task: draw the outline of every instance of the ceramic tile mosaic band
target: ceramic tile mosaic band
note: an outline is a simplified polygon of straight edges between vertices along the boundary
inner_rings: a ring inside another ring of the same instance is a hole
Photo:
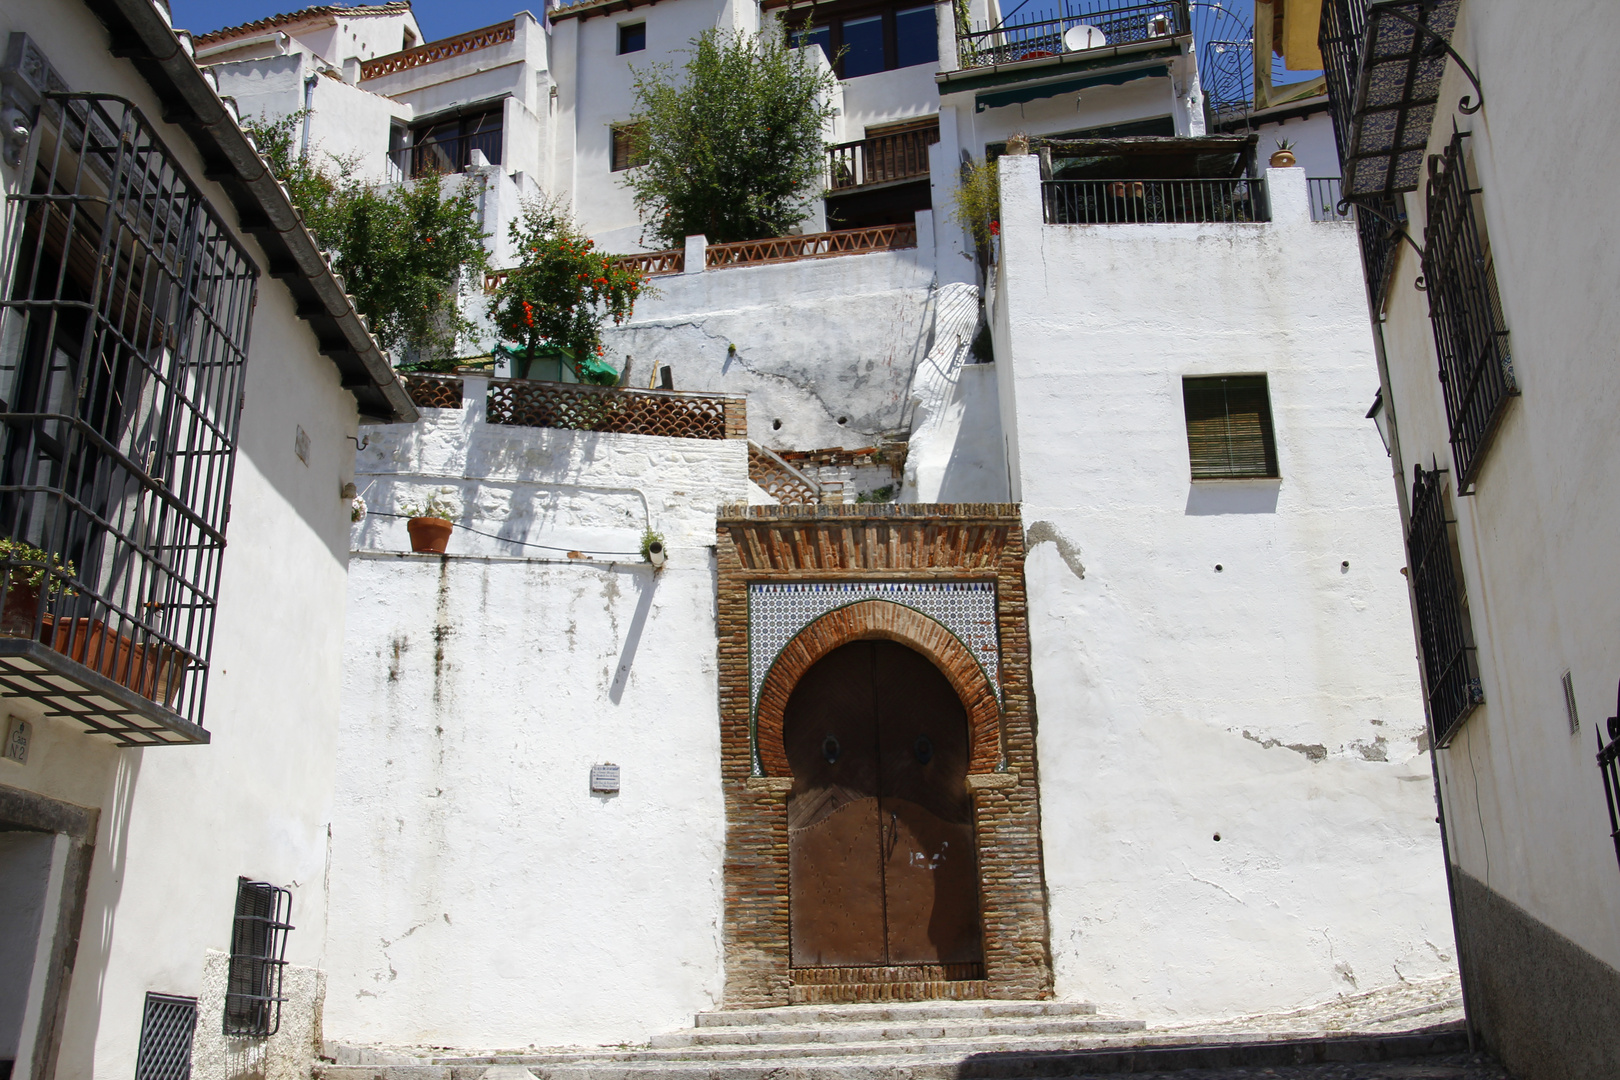
[[[999,702],[1001,695],[996,595],[994,582],[928,583],[859,582],[811,584],[765,584],[749,586],[749,638],[751,706],[757,707],[759,694],[771,664],[793,638],[822,615],[853,603],[873,599],[892,602],[913,609],[939,622],[959,638],[978,661],[990,681]]]

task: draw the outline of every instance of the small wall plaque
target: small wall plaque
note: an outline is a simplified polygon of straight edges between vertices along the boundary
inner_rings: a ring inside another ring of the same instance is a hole
[[[8,725],[3,752],[4,757],[19,764],[26,764],[31,735],[31,724],[26,720],[11,716],[8,720]]]
[[[593,793],[618,793],[620,789],[620,767],[610,762],[592,765],[590,776],[591,789]]]

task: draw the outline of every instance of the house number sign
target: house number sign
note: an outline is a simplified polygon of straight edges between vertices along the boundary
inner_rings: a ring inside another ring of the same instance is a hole
[[[610,762],[592,765],[590,776],[591,789],[593,793],[616,793],[620,791],[620,767]]]

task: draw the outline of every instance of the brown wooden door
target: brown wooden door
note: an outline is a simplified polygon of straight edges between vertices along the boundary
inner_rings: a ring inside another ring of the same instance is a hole
[[[792,964],[796,966],[870,966],[977,962],[981,958],[971,804],[966,788],[968,737],[965,709],[941,672],[926,657],[889,641],[861,641],[836,649],[805,673],[791,696],[784,714],[784,746],[796,779],[788,803]]]

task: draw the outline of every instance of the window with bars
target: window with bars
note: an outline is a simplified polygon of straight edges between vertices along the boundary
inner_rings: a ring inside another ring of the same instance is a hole
[[[1410,528],[1406,543],[1419,626],[1431,736],[1435,746],[1447,745],[1464,719],[1483,701],[1475,644],[1455,530],[1444,485],[1445,470],[1426,471],[1414,465]]]
[[[290,898],[289,890],[239,877],[232,936],[224,1017],[224,1035],[243,1037],[269,1037],[279,1030],[286,935],[289,930]]]
[[[1211,376],[1183,378],[1184,405],[1192,476],[1194,480],[1276,478],[1280,476],[1266,375]]]
[[[611,171],[616,172],[638,167],[645,164],[647,159],[645,137],[645,129],[642,124],[616,124],[611,127]]]
[[[148,992],[145,998],[135,1076],[135,1080],[191,1080],[192,1046],[198,1011],[196,999]]]
[[[35,641],[152,704],[151,719],[170,734],[134,721],[96,721],[87,709],[84,722],[127,743],[202,740],[202,706],[230,494],[257,270],[201,190],[194,185],[141,112],[122,98],[54,92],[45,96],[33,174],[9,197],[13,229],[6,242],[7,290],[0,302],[0,536],[14,542],[0,553],[0,637]]]
[[[1518,394],[1496,283],[1489,242],[1475,203],[1480,190],[1471,186],[1464,144],[1468,132],[1455,132],[1444,153],[1430,158],[1423,267],[1448,422],[1459,495],[1469,493],[1510,398]]]
[[[1597,725],[1596,739],[1598,747],[1597,762],[1602,773],[1611,829],[1611,839],[1614,844],[1617,858],[1620,859],[1620,700],[1617,700],[1616,714],[1607,719],[1605,724]],[[1609,741],[1605,746],[1604,737],[1606,729]]]

